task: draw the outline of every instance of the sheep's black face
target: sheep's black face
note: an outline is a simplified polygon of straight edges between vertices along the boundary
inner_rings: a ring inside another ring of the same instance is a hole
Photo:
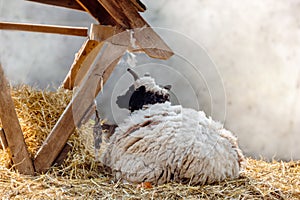
[[[134,85],[131,85],[129,88],[129,89],[124,95],[120,96],[117,97],[117,101],[116,102],[119,108],[129,109],[129,101],[131,98],[131,97],[135,90],[134,89]]]
[[[134,83],[125,94],[117,97],[117,102],[116,100],[117,105],[121,108],[126,108],[130,110],[132,112],[136,110],[142,109],[144,105],[154,104],[159,103],[163,103],[167,101],[170,101],[170,93],[171,85],[168,85],[164,87],[162,87],[156,84],[154,79],[149,76],[148,74],[141,78],[133,71],[133,70],[129,69],[128,70],[133,76],[135,81]]]
[[[135,90],[132,95],[129,101],[129,110],[132,112],[136,110],[142,109],[144,105],[154,104],[159,103],[163,103],[167,101],[170,101],[170,95],[168,94],[164,94],[164,95],[157,92],[156,93],[154,92],[146,91],[146,90],[145,86],[141,86]]]
[[[117,97],[117,101],[116,102],[119,107],[120,108],[129,109],[132,113],[134,110],[138,110],[140,109],[145,105],[159,103],[163,103],[167,101],[170,101],[170,96],[169,94],[163,95],[160,94],[147,91],[146,90],[145,86],[142,86],[134,90],[134,85],[130,86],[128,91],[123,95]],[[169,89],[170,86],[167,86],[166,89]]]

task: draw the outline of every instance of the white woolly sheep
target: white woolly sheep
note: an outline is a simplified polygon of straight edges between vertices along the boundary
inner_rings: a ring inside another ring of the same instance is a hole
[[[205,116],[204,112],[194,110],[185,108],[179,105],[173,106],[169,101],[169,91],[170,87],[162,88],[155,83],[154,79],[149,76],[139,78],[132,70],[128,70],[135,78],[134,86],[135,90],[129,102],[129,108],[132,112],[130,116],[117,128],[111,138],[108,147],[104,150],[101,160],[103,164],[111,169],[114,176],[119,179],[134,183],[149,182],[153,184],[161,184],[173,181],[182,183],[197,184],[207,184],[228,179],[238,178],[241,167],[241,164],[244,159],[243,155],[237,144],[237,139],[233,134],[222,127],[222,125]]]

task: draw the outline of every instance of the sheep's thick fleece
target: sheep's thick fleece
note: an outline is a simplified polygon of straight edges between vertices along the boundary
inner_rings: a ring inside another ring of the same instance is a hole
[[[168,102],[164,103],[151,105],[144,109],[136,111],[121,124],[111,138],[110,143],[102,155],[101,162],[110,168],[117,179],[122,179],[132,183],[149,182],[156,184],[163,184],[171,181],[194,184],[205,184],[223,180],[227,178],[238,178],[243,157],[241,150],[238,147],[235,136],[230,132],[224,129],[221,124],[214,122],[211,118],[207,118],[203,112],[185,108],[181,106],[173,106]]]

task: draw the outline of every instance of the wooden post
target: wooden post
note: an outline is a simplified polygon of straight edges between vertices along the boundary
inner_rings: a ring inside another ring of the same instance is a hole
[[[76,126],[80,124],[82,119],[88,110],[94,102],[95,97],[101,89],[101,84],[96,84],[100,82],[101,78],[103,79],[103,84],[105,83],[116,65],[121,57],[126,51],[128,47],[126,46],[122,46],[108,42],[106,42],[103,47],[98,58],[98,62],[93,65],[84,81],[79,88],[77,92],[58,121],[53,129],[37,153],[36,157],[34,161],[35,168],[37,172],[44,172],[49,169],[52,164],[65,145],[69,137],[74,131]]]
[[[25,174],[32,175],[34,174],[34,170],[33,166],[32,161],[29,156],[23,136],[23,135],[17,116],[11,96],[9,84],[4,75],[4,72],[1,65],[0,66],[0,117],[3,127],[5,131],[5,136],[12,155],[12,160],[16,168],[20,173]]]

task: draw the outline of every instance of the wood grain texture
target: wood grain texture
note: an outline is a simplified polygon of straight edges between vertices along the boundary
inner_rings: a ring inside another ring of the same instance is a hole
[[[138,13],[131,3],[130,0],[98,0],[102,6],[103,6],[116,22],[125,28],[128,29],[140,28],[147,24],[146,23]]]
[[[130,0],[98,0],[101,4],[113,18],[116,22],[126,29],[132,29],[134,32],[134,38],[136,39],[136,43],[139,47],[139,51],[143,51],[149,56],[155,58],[162,59],[166,59],[170,58],[173,54],[172,50],[168,46],[153,30],[148,24],[140,15],[132,5]]]
[[[0,66],[0,117],[2,124],[3,128],[5,131],[5,136],[12,155],[12,160],[16,168],[20,173],[25,174],[32,175],[34,174],[34,170],[31,158],[29,156],[26,145],[24,140],[23,135],[17,116],[12,98],[10,93],[10,89],[9,84],[5,77],[4,72],[1,65]]]
[[[106,40],[110,38],[117,33],[116,27],[109,25],[103,25],[95,24],[91,24],[89,37],[90,37],[91,40],[95,40],[99,42],[105,41]]]
[[[76,0],[76,1],[84,10],[92,15],[100,24],[105,25],[114,25],[112,26],[118,25],[118,24],[101,5],[101,4],[97,3],[99,2],[95,0]]]
[[[4,130],[1,128],[0,129],[0,142],[1,146],[0,144],[0,149],[6,149],[8,147],[7,140],[6,139]]]
[[[46,4],[51,5],[63,7],[67,8],[74,9],[82,11],[86,11],[80,6],[81,5],[77,3],[76,0],[27,0],[25,1],[29,1],[33,2]]]
[[[151,27],[146,27],[144,28],[140,28],[134,29],[134,31],[133,35],[136,40],[136,43],[139,48],[136,50],[141,50],[143,51],[149,56],[153,58],[166,60],[173,56],[174,54],[170,47],[165,43],[157,33],[155,33]]]
[[[127,29],[134,29],[135,34],[134,35],[138,49],[134,49],[131,51],[143,51],[151,57],[161,59],[166,59],[170,58],[173,54],[172,50],[168,46],[152,29],[147,23],[140,15],[138,12],[145,9],[143,5],[140,1],[132,0],[74,0],[77,2],[71,1],[65,1],[59,2],[64,5],[78,5],[93,16],[100,24],[105,25],[110,25],[118,27],[119,32],[124,31]],[[59,31],[56,29],[49,29],[49,27],[43,31],[48,32],[52,32]],[[44,1],[55,3],[59,1],[49,0],[37,0],[41,2]],[[72,33],[76,35],[74,31],[69,32],[61,33],[59,34],[68,34]],[[37,31],[41,31],[43,30],[40,26]],[[34,31],[33,26],[29,31]],[[25,27],[19,27],[18,29],[22,28],[24,31]],[[26,27],[28,30],[30,27]]]
[[[46,4],[56,6],[62,7],[79,10],[82,11],[86,11],[81,7],[82,6],[75,1],[77,0],[27,0],[25,1],[29,1],[33,2]],[[146,9],[146,7],[141,1],[137,0],[131,0],[132,3],[135,8],[140,12],[144,12]],[[98,1],[96,0],[95,0],[93,1]]]
[[[69,137],[74,131],[76,126],[80,125],[82,120],[94,102],[95,97],[101,89],[101,84],[96,84],[100,82],[103,76],[103,84],[105,83],[113,70],[113,69],[125,52],[128,47],[120,47],[119,45],[115,45],[111,43],[106,43],[103,47],[100,54],[97,59],[97,63],[90,70],[85,81],[81,85],[70,103],[47,138],[44,142],[42,146],[37,153],[36,157],[34,161],[35,168],[37,172],[43,172],[47,171],[63,148],[67,141]]]
[[[82,76],[83,78],[88,70],[83,70],[82,67],[84,66],[83,63],[88,57],[89,59],[90,60],[88,61],[93,62],[96,56],[96,52],[94,51],[95,52],[94,56],[91,56],[90,54],[95,47],[96,49],[99,43],[100,42],[98,42],[94,40],[87,40],[82,46],[78,53],[76,55],[73,63],[64,81],[63,82],[63,88],[72,90],[75,86],[78,86],[81,82],[82,80],[83,79],[78,77],[78,72],[81,71],[81,78]],[[90,64],[86,64],[87,68],[89,67],[91,63]],[[98,47],[99,49],[100,51],[100,47]]]
[[[113,35],[114,35],[116,28],[111,26],[93,24],[91,25],[90,34],[90,39],[85,42],[82,46],[78,53],[76,54],[75,59],[68,74],[67,75],[63,83],[63,88],[68,89],[72,90],[74,87],[79,86],[84,78],[95,59],[102,46],[102,41],[104,41]]]
[[[146,10],[146,6],[139,0],[131,0],[132,4],[134,5],[137,10],[137,11],[142,12],[144,12]]]
[[[25,31],[34,32],[49,33],[56,34],[60,34],[76,36],[81,36],[85,37],[88,36],[88,28],[84,27],[74,27],[64,26],[46,25],[36,24],[20,23],[4,22],[0,22],[0,29],[5,30]]]

